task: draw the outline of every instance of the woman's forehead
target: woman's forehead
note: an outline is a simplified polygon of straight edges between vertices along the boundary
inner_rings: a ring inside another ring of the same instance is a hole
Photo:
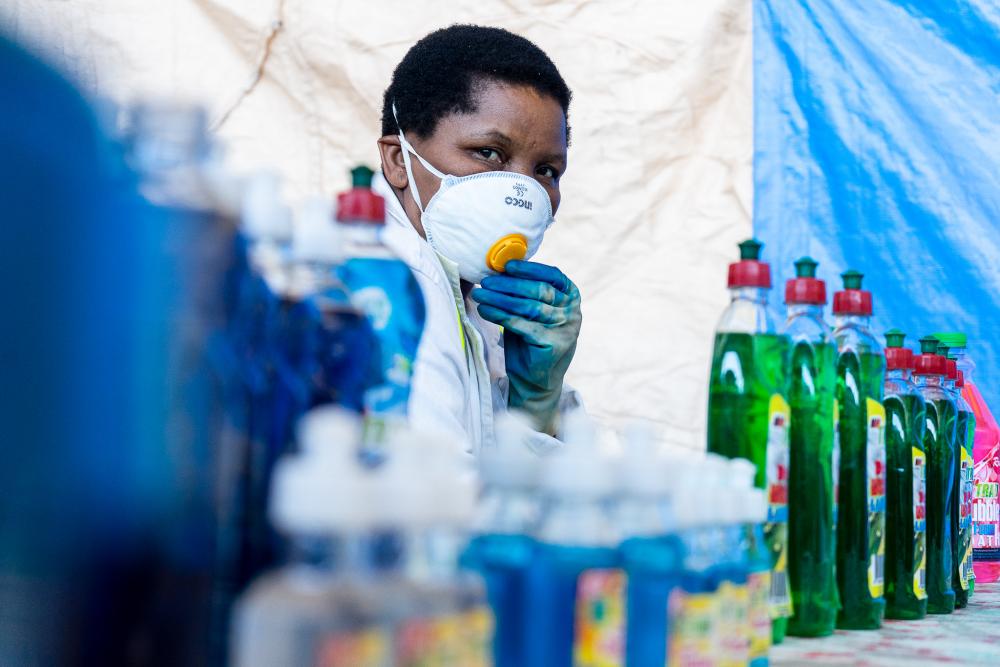
[[[434,134],[491,140],[498,143],[510,142],[520,147],[529,146],[566,154],[566,118],[561,106],[554,98],[526,85],[511,85],[493,81],[477,86],[476,95],[477,109],[472,112],[452,114],[441,119]]]

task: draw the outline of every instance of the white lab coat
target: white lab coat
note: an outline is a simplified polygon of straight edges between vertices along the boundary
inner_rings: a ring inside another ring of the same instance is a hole
[[[374,177],[372,188],[386,200],[386,225],[383,238],[387,246],[411,268],[422,290],[426,308],[426,322],[415,360],[408,410],[410,422],[415,429],[430,432],[445,432],[465,442],[469,452],[476,456],[485,449],[496,447],[495,424],[496,418],[507,410],[508,384],[505,367],[502,332],[499,326],[484,320],[478,315],[475,302],[462,296],[457,265],[438,254],[415,230],[390,185],[379,171]],[[559,441],[543,433],[535,433],[527,445],[537,454],[546,454],[560,447]],[[571,409],[579,404],[574,391],[564,391],[561,403],[562,409]]]

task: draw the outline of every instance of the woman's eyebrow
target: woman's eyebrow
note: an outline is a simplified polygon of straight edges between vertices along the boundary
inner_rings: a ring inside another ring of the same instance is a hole
[[[511,147],[515,142],[507,135],[497,130],[493,130],[475,134],[469,137],[474,140],[480,140],[491,141],[503,147]]]

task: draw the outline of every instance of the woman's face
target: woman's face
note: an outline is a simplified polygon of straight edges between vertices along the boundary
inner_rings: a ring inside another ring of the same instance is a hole
[[[530,86],[508,84],[486,80],[478,86],[476,112],[450,114],[441,119],[432,135],[425,138],[407,135],[407,139],[421,156],[441,172],[459,176],[494,170],[510,171],[534,177],[548,193],[554,214],[560,203],[559,181],[567,166],[567,141],[565,115],[559,103],[552,97],[541,94]],[[379,141],[384,173],[389,183],[401,193],[403,206],[414,227],[424,236],[419,213],[409,185],[398,137],[385,135]],[[424,207],[440,187],[440,179],[426,170],[420,162],[411,156],[411,167]]]

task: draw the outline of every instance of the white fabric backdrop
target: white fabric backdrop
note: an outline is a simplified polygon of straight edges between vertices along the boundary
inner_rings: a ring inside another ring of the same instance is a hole
[[[556,264],[578,283],[583,295],[584,328],[569,379],[582,393],[590,413],[616,428],[635,416],[655,420],[675,443],[702,448],[713,325],[726,303],[726,265],[736,254],[735,244],[750,234],[752,145],[751,0],[532,0],[381,0],[1,0],[0,25],[15,38],[39,45],[57,64],[93,92],[123,103],[143,95],[178,97],[206,104],[233,165],[240,170],[271,165],[286,175],[291,202],[309,193],[335,193],[347,184],[346,168],[360,161],[375,164],[381,98],[393,68],[411,44],[431,30],[458,22],[499,25],[533,39],[556,62],[574,93],[569,171],[563,179],[563,205],[538,260]]]

